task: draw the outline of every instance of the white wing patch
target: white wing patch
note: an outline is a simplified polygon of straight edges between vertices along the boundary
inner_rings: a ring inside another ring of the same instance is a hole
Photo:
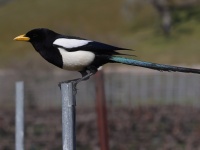
[[[95,54],[91,52],[87,51],[79,50],[80,51],[69,52],[62,48],[58,48],[60,53],[61,53],[63,62],[63,69],[74,71],[80,71],[82,70],[93,62],[95,58]]]
[[[68,49],[72,48],[75,48],[86,45],[87,44],[92,41],[86,40],[72,39],[60,38],[56,40],[52,43],[55,45],[56,45],[66,48],[70,48]]]

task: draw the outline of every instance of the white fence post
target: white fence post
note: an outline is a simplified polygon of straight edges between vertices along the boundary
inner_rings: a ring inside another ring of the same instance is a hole
[[[16,83],[16,99],[15,97],[16,105],[16,116],[15,120],[16,124],[15,125],[15,149],[18,150],[24,150],[24,83],[21,81],[17,82]]]

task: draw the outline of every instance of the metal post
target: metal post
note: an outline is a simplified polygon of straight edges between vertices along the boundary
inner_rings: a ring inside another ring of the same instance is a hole
[[[16,104],[16,115],[15,120],[16,124],[15,125],[15,149],[18,150],[24,150],[24,84],[21,80],[20,82],[16,82],[16,100],[15,98]]]
[[[76,92],[76,88],[72,81],[68,83],[63,83],[61,84],[62,100],[62,127],[63,145],[63,150],[75,150],[76,148],[76,143],[75,128],[76,108],[75,110],[76,102],[76,97],[75,99]]]
[[[109,149],[108,142],[108,135],[107,118],[106,104],[105,100],[104,85],[104,83],[103,75],[102,71],[99,71],[96,75],[95,77],[96,81],[96,107],[97,111],[98,125],[99,138],[101,150],[107,150]]]

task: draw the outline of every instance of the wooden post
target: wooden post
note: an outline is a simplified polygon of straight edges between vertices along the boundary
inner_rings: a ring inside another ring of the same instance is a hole
[[[106,103],[105,99],[104,86],[104,80],[102,71],[97,72],[95,77],[96,83],[96,107],[98,123],[99,142],[100,144],[101,150],[109,150],[108,139],[108,133],[107,118]]]

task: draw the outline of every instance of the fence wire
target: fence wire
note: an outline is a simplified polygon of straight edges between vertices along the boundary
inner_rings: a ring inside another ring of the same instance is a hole
[[[200,76],[195,74],[174,73],[170,73],[154,71],[143,72],[134,70],[123,72],[121,71],[105,72],[105,78],[104,78],[107,103],[108,105],[117,106],[127,106],[134,107],[139,105],[170,104],[183,104],[196,106],[200,106]],[[55,73],[39,72],[31,76],[28,74],[17,76],[15,72],[7,71],[0,71],[0,104],[9,105],[14,105],[15,86],[15,81],[20,80],[18,79],[25,81],[25,103],[31,107],[39,107],[44,108],[61,107],[61,97],[60,90],[58,86],[58,82],[66,80],[71,78],[67,73],[63,72]],[[78,85],[77,105],[81,104],[82,105],[87,104],[93,106],[95,101],[95,88],[93,76],[90,80],[83,82]]]

